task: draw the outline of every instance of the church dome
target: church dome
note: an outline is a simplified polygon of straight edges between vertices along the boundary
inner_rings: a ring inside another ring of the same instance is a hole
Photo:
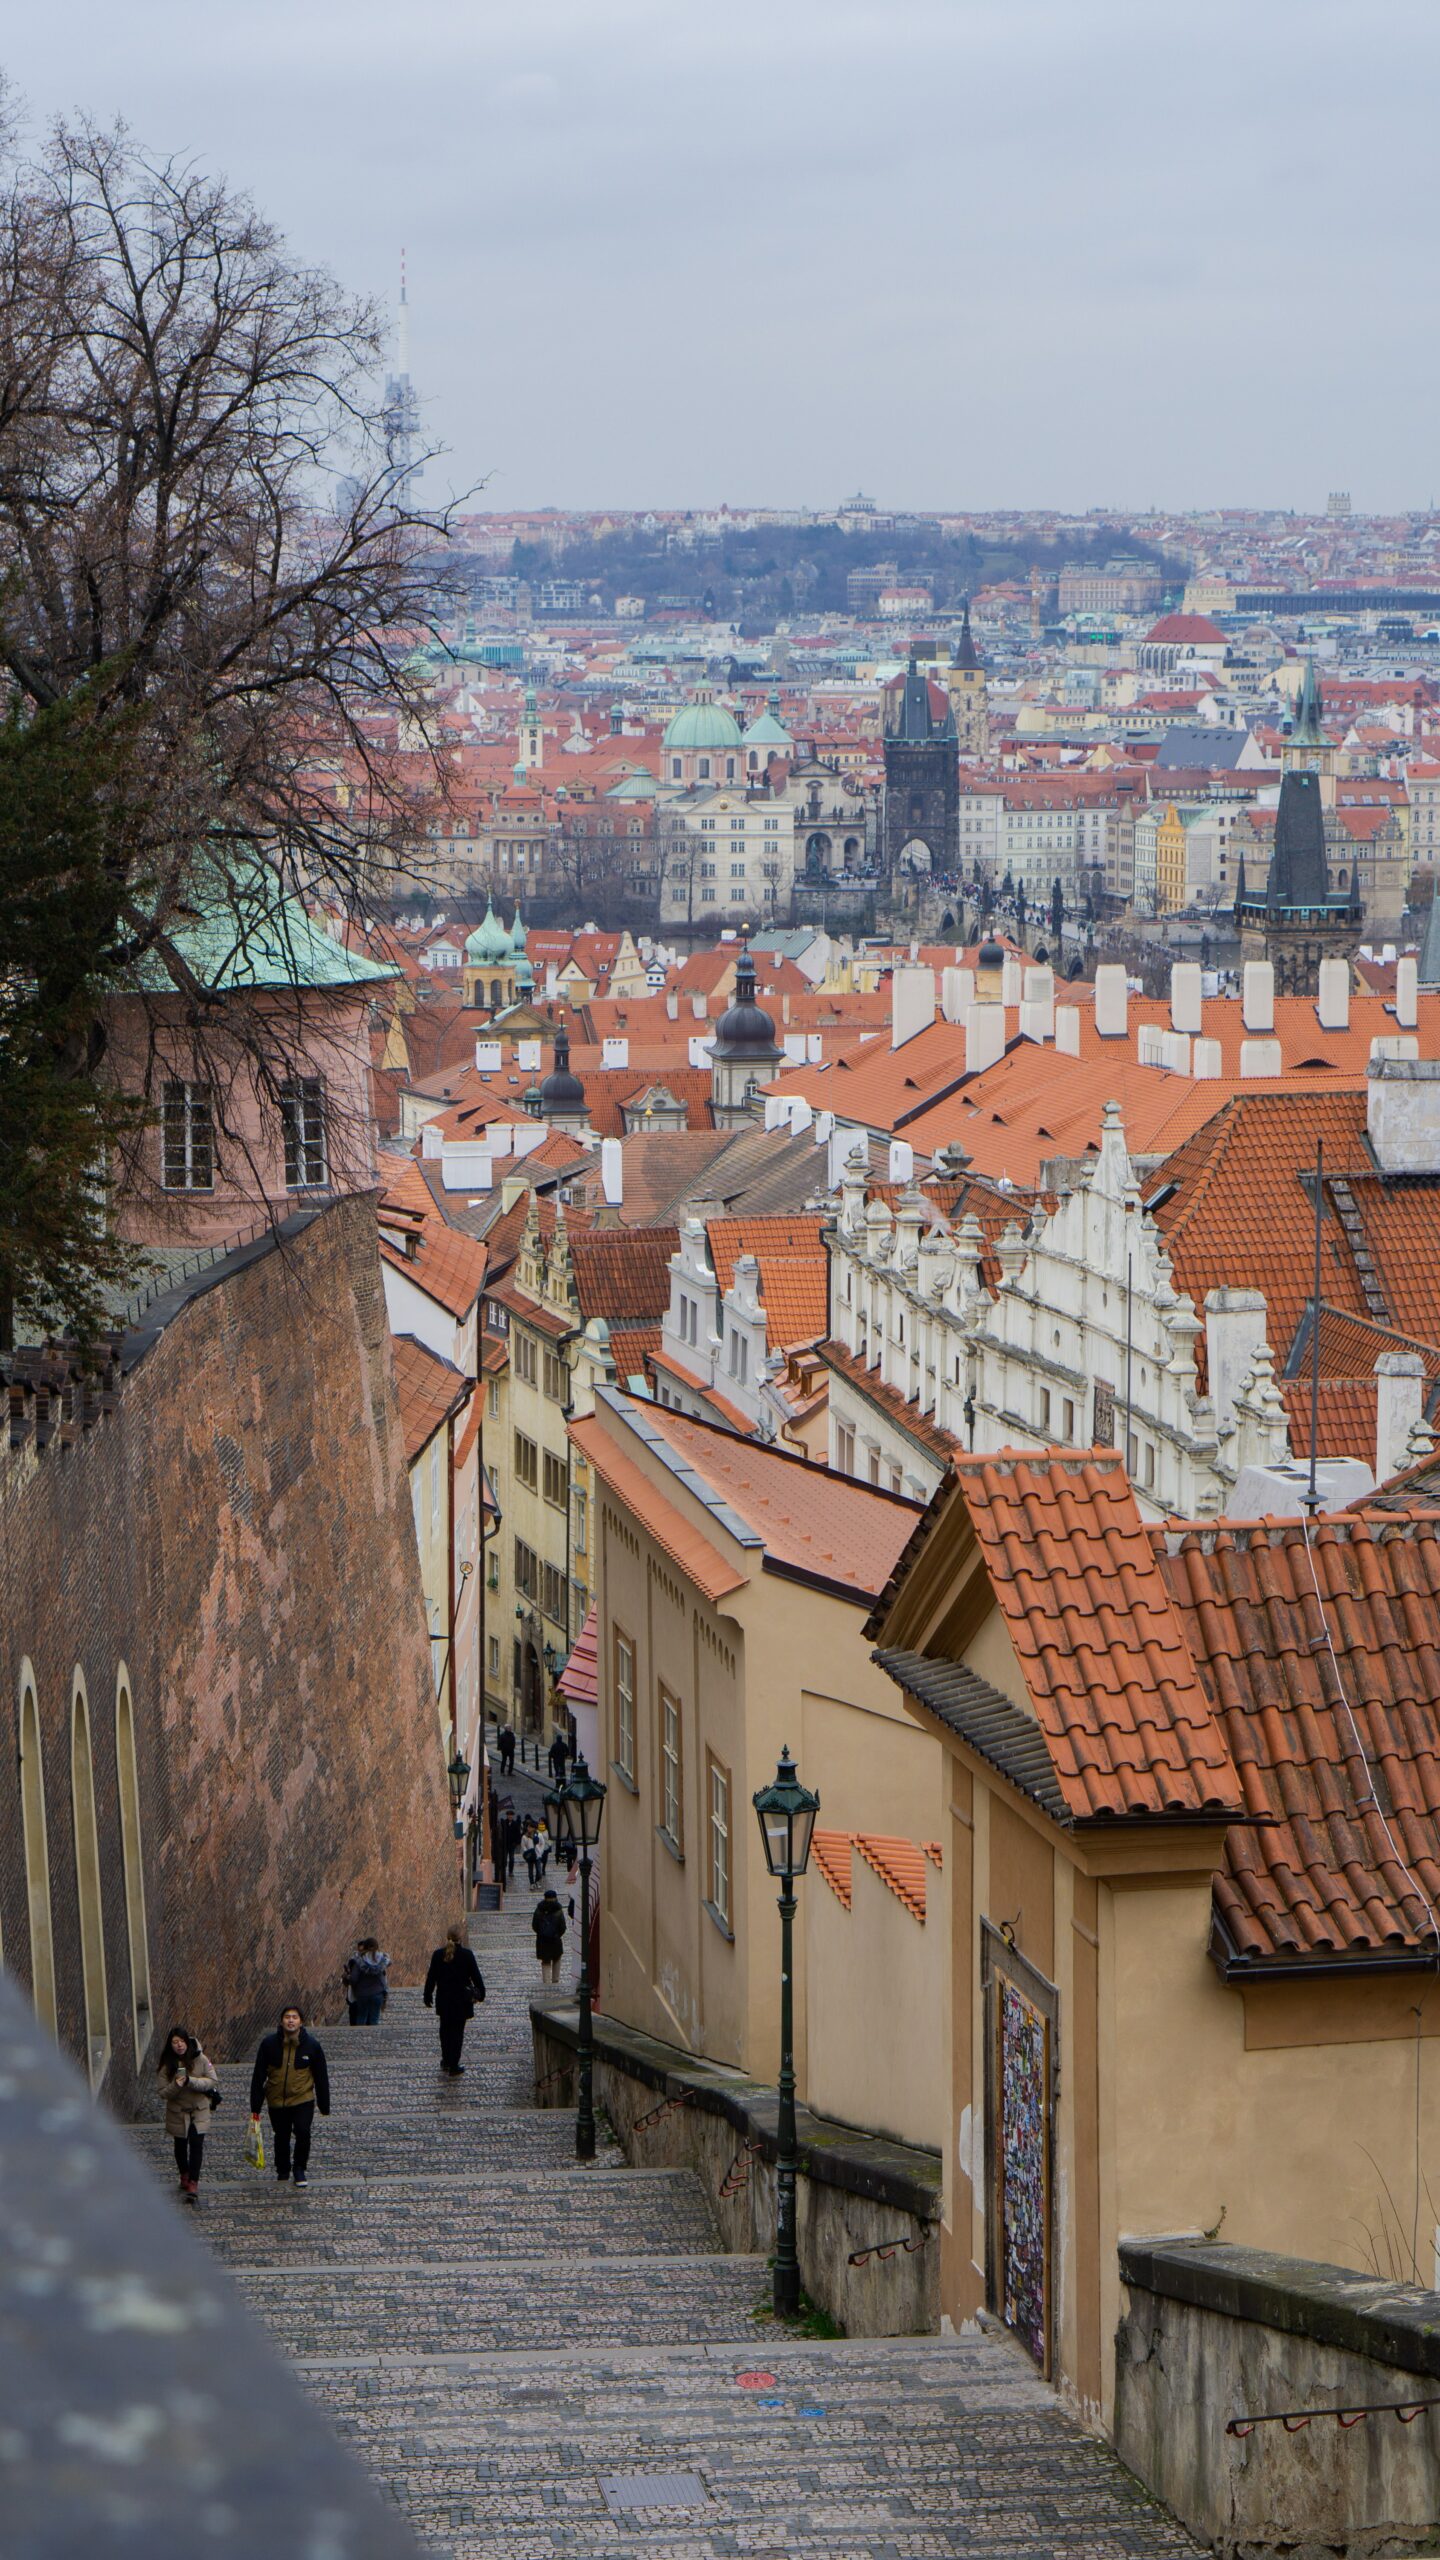
[[[582,1083],[570,1068],[568,1031],[562,1026],[556,1033],[553,1071],[539,1085],[540,1116],[585,1112],[586,1098]]]
[[[513,956],[510,937],[501,921],[494,915],[493,904],[487,901],[486,915],[478,927],[468,936],[465,946],[465,959],[485,965],[496,965],[508,962]]]
[[[738,1060],[772,1061],[780,1054],[776,1041],[774,1020],[757,1002],[754,963],[748,947],[741,954],[737,964],[734,999],[718,1022],[711,1058]]]
[[[741,743],[741,730],[730,712],[715,702],[708,688],[699,687],[690,703],[673,715],[664,733],[663,746],[666,751],[707,751],[733,749]]]
[[[981,969],[999,969],[1003,967],[1005,955],[1003,947],[992,939],[987,941],[980,947],[977,957],[977,967]]]

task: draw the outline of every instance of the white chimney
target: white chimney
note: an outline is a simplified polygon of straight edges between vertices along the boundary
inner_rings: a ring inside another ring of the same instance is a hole
[[[1218,1431],[1223,1434],[1232,1423],[1236,1398],[1248,1374],[1256,1351],[1266,1342],[1266,1302],[1261,1291],[1219,1287],[1208,1292],[1204,1302],[1208,1385]]]
[[[1413,1029],[1417,1026],[1418,960],[1416,954],[1406,953],[1399,958],[1396,969],[1395,1002],[1396,1021],[1403,1029]]]
[[[1367,1079],[1367,1125],[1371,1148],[1383,1174],[1440,1174],[1440,1061],[1392,1058],[1371,1061]]]
[[[1124,964],[1106,963],[1097,967],[1094,984],[1094,1009],[1096,1030],[1102,1038],[1126,1037],[1128,1022],[1128,978]]]
[[[835,1124],[834,1113],[828,1110],[823,1110],[816,1114],[813,1129],[814,1143],[818,1146],[828,1146]]]
[[[1191,1059],[1191,1075],[1196,1080],[1218,1080],[1222,1072],[1222,1049],[1218,1038],[1197,1036],[1192,1042]]]
[[[806,1044],[804,1034],[787,1032],[782,1035],[781,1044],[784,1056],[788,1063],[799,1065],[806,1062]]]
[[[782,1022],[788,1024],[790,1020],[791,998],[788,992],[782,994],[781,1010]]]
[[[445,1191],[490,1191],[493,1179],[493,1165],[489,1150],[476,1144],[451,1142],[444,1145],[441,1154],[441,1180]]]
[[[1026,967],[1023,973],[1023,1007],[1038,1009],[1045,1017],[1043,1029],[1033,1036],[1047,1038],[1052,1035],[1055,1004],[1055,981],[1053,971],[1047,966]]]
[[[1370,1043],[1369,1058],[1371,1063],[1383,1060],[1396,1060],[1401,1061],[1418,1059],[1419,1051],[1418,1036],[1409,1032],[1375,1036]]]
[[[487,1125],[484,1132],[484,1143],[493,1157],[506,1157],[512,1152],[512,1142],[515,1123],[498,1120]]]
[[[671,989],[666,993],[665,1004],[667,1018],[672,1021],[678,1020],[680,1001],[678,990]]]
[[[475,1065],[478,1072],[488,1075],[499,1071],[503,1064],[503,1046],[498,1040],[477,1038],[475,1049]]]
[[[627,1068],[629,1063],[629,1037],[607,1037],[602,1040],[602,1068]]]
[[[856,1142],[856,1136],[853,1130],[838,1125],[831,1128],[827,1148],[827,1189],[833,1191],[840,1187],[849,1158]]]
[[[763,1125],[767,1132],[789,1124],[788,1096],[767,1093],[763,1097]]]
[[[964,1022],[974,1002],[975,974],[973,970],[956,966],[943,969],[941,983],[941,1008],[944,1018],[953,1023]]]
[[[1386,1353],[1376,1359],[1377,1403],[1375,1469],[1377,1485],[1403,1470],[1409,1462],[1410,1434],[1422,1416],[1424,1390],[1424,1363],[1418,1353]]]
[[[601,1143],[600,1156],[601,1183],[603,1199],[607,1204],[619,1206],[623,1199],[623,1158],[621,1141],[617,1138],[604,1138]]]
[[[527,1039],[519,1042],[517,1050],[517,1065],[521,1072],[538,1073],[542,1064],[543,1048],[540,1039]]]
[[[964,1024],[966,1073],[979,1072],[993,1065],[1005,1054],[1006,1020],[1004,1008],[996,1005],[976,1006]]]
[[[1320,1027],[1326,1030],[1343,1030],[1349,1027],[1350,997],[1350,970],[1348,962],[1343,957],[1331,956],[1320,960],[1317,1005],[1317,1016]]]
[[[545,973],[544,996],[547,1001],[555,999],[558,993],[558,966],[553,963],[547,963]]]
[[[1004,1006],[1016,1006],[1022,1001],[1023,983],[1023,963],[1020,957],[1011,951],[1004,955],[1002,966],[1001,1001]]]
[[[444,1140],[437,1121],[428,1121],[421,1125],[421,1145],[422,1157],[427,1160],[439,1158],[442,1154]]]
[[[1018,1009],[1018,1030],[1021,1037],[1042,1045],[1052,1036],[1054,1021],[1054,1004],[1022,1002]]]
[[[708,1020],[708,1002],[705,994],[692,994],[691,1001],[692,1017],[698,1020]]]
[[[1188,1075],[1191,1067],[1192,1038],[1189,1033],[1175,1029],[1165,1029],[1161,1031],[1159,1063],[1169,1071]]]
[[[1077,1057],[1080,1053],[1080,1009],[1072,1004],[1056,1007],[1054,1037],[1056,1050],[1061,1053]]]
[[[1149,1023],[1142,1023],[1137,1026],[1136,1051],[1137,1063],[1152,1066],[1161,1063],[1161,1026]]]
[[[1275,1079],[1283,1075],[1283,1056],[1280,1040],[1272,1038],[1246,1038],[1241,1042],[1240,1057],[1240,1073],[1242,1078],[1259,1079]],[[1247,966],[1264,966],[1268,968],[1270,964],[1247,964]]]
[[[1387,965],[1396,961],[1397,955],[1397,945],[1387,942],[1382,945],[1380,953],[1380,960],[1382,965]]]
[[[821,1064],[823,1055],[823,1045],[822,1036],[818,1031],[805,1034],[805,1057],[807,1063]]]
[[[914,1170],[914,1155],[912,1145],[902,1140],[894,1140],[889,1144],[889,1182],[894,1185],[907,1185],[912,1181]]]
[[[1242,976],[1242,1019],[1246,1030],[1255,1033],[1270,1033],[1274,1027],[1274,970],[1272,962],[1250,961],[1244,964]]]
[[[787,1105],[790,1131],[792,1135],[804,1134],[812,1125],[814,1117],[813,1107],[805,1097],[796,1094],[785,1097]]]
[[[1170,1006],[1171,1026],[1176,1032],[1194,1034],[1202,1030],[1202,972],[1199,962],[1176,962],[1172,965],[1170,985]]]
[[[713,1040],[700,1036],[691,1036],[687,1048],[688,1063],[691,1068],[702,1069],[708,1065]]]
[[[513,1149],[516,1159],[523,1159],[545,1142],[550,1134],[548,1123],[528,1121],[514,1125]]]
[[[935,973],[929,968],[906,965],[894,969],[891,980],[891,1047],[898,1048],[934,1023],[936,998]]]

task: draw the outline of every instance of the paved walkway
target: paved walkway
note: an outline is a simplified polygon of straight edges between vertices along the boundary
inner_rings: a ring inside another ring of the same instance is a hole
[[[588,2171],[574,2165],[572,2118],[531,2107],[527,2003],[538,1981],[524,1887],[503,1912],[477,1914],[471,1932],[491,1996],[468,2033],[464,2079],[440,2078],[434,2026],[414,1989],[394,1992],[381,2028],[327,2030],[335,2113],[318,2123],[309,2190],[299,2194],[244,2167],[245,2074],[223,2069],[228,2102],[209,2144],[199,2223],[353,2448],[430,2547],[457,2560],[799,2560],[896,2560],[983,2553],[997,2560],[1174,2560],[1194,2550],[1095,2442],[1069,2422],[1017,2352],[998,2339],[815,2343],[774,2333],[762,2260],[720,2252],[700,2185],[688,2171],[627,2169],[613,2152]],[[633,2506],[636,2474],[693,2502]],[[157,2127],[138,2136],[164,2170],[170,2154]]]

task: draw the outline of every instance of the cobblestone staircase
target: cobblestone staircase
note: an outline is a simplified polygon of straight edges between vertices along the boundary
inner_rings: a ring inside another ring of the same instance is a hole
[[[1192,2550],[1099,2445],[1068,2421],[1019,2356],[996,2338],[824,2343],[774,2332],[763,2261],[720,2252],[701,2188],[688,2171],[627,2169],[614,2153],[586,2171],[573,2162],[573,2119],[531,2106],[527,2004],[538,1980],[524,1886],[502,1911],[477,1913],[471,1932],[491,1996],[468,2032],[463,2080],[440,2077],[434,2024],[414,1990],[396,1990],[376,2030],[328,2029],[334,2113],[317,2124],[310,2185],[300,2194],[242,2163],[246,2079],[238,2066],[221,2071],[228,2098],[208,2145],[198,2223],[346,2439],[429,2546],[463,2560],[718,2560],[742,2553],[875,2560],[953,2553],[1159,2558]],[[164,2175],[170,2154],[157,2128],[137,2134]]]

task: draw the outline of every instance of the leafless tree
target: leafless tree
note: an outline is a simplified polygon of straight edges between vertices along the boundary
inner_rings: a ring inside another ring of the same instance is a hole
[[[423,811],[447,795],[448,775],[415,645],[428,628],[449,521],[412,505],[413,471],[434,458],[399,443],[381,383],[382,318],[323,271],[297,262],[248,200],[182,160],[150,158],[122,128],[56,125],[37,149],[22,150],[0,100],[0,687],[12,721],[24,723],[76,703],[108,747],[103,861],[113,900],[96,966],[103,983],[157,986],[202,1043],[222,1001],[190,968],[175,927],[193,903],[198,864],[213,879],[261,858],[284,886],[331,897],[353,913],[423,859]],[[103,1077],[103,1008],[56,1052],[60,1072]],[[268,1050],[257,1031],[253,1075],[270,1086],[285,1067]]]

